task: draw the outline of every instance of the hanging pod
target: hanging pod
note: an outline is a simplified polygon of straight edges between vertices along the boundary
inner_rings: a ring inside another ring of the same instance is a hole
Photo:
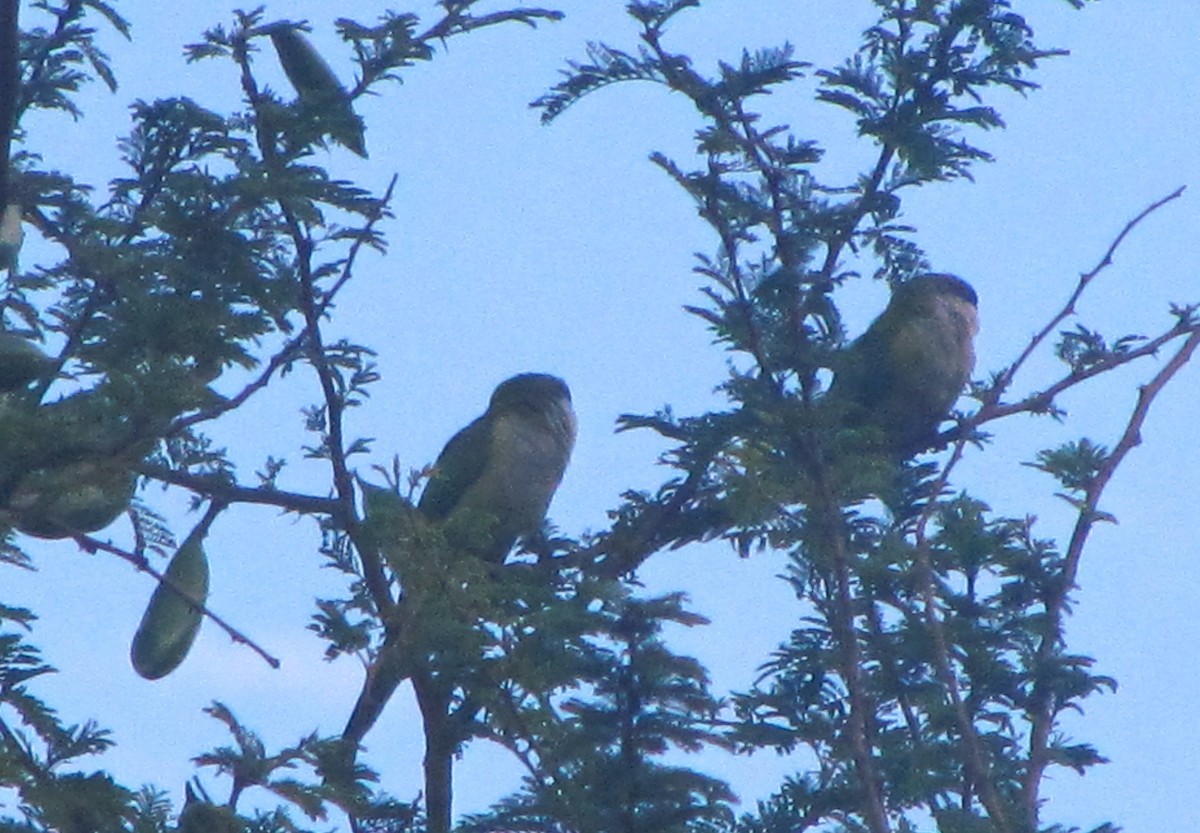
[[[258,30],[270,36],[283,70],[296,91],[302,104],[312,107],[321,114],[320,120],[323,131],[336,141],[363,158],[367,157],[362,119],[354,112],[350,97],[333,71],[313,46],[291,22],[284,21],[264,27]]]
[[[202,522],[183,543],[172,558],[165,573],[166,581],[160,582],[153,594],[132,641],[130,656],[133,667],[140,676],[152,680],[161,678],[175,670],[183,661],[195,640],[203,618],[201,606],[206,600],[209,588],[209,567],[202,543],[208,523]]]
[[[59,468],[35,470],[23,478],[10,503],[13,526],[22,533],[45,539],[68,538],[80,533],[96,532],[108,526],[127,510],[136,488],[136,476],[118,461],[82,461]]]
[[[30,340],[14,333],[0,330],[0,392],[16,391],[46,373],[53,364],[52,360],[43,353],[40,348]]]

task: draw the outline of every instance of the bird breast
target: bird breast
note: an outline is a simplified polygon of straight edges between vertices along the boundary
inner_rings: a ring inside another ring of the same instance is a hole
[[[955,297],[944,295],[936,298],[931,311],[933,323],[927,331],[931,337],[940,341],[933,354],[945,356],[949,358],[948,374],[961,379],[958,386],[959,390],[969,379],[975,363],[973,340],[978,330],[978,319],[975,307],[965,301]]]
[[[526,535],[536,531],[562,478],[575,439],[575,418],[569,404],[565,401],[536,414],[518,410],[498,415],[491,437],[491,454],[495,464],[489,465],[468,496],[467,503],[477,503],[492,510],[501,524],[503,538]]]

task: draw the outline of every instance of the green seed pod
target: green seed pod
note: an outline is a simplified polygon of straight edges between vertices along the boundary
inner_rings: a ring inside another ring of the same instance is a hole
[[[9,204],[5,208],[0,219],[0,269],[15,268],[17,261],[17,257],[23,241],[24,236],[22,225],[21,207],[17,204]]]
[[[170,561],[165,575],[173,584],[163,582],[155,589],[132,641],[130,654],[132,666],[140,676],[153,681],[172,672],[181,664],[193,644],[202,622],[203,614],[197,603],[205,603],[209,587],[209,567],[202,543],[205,531],[203,523],[184,541]],[[176,588],[185,592],[189,598],[184,597]]]
[[[265,27],[261,30],[269,34],[283,69],[302,102],[321,114],[320,120],[325,132],[336,141],[363,158],[367,157],[364,139],[364,127],[361,119],[353,110],[349,96],[332,70],[309,41],[290,22],[282,22]]]
[[[22,533],[45,539],[60,539],[101,530],[117,519],[128,507],[136,487],[136,476],[122,466],[109,462],[84,461],[57,468],[36,470],[23,477],[7,508],[13,517],[13,526]]]
[[[32,341],[10,332],[0,331],[0,393],[19,389],[40,376],[49,368],[51,361]]]

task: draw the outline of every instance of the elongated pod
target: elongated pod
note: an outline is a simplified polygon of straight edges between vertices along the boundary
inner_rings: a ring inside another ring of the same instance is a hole
[[[324,131],[333,139],[361,157],[367,158],[364,139],[364,128],[361,118],[354,113],[349,96],[334,72],[304,35],[292,24],[286,21],[266,26],[261,29],[270,36],[284,71],[300,99],[324,113],[321,122]]]
[[[170,582],[160,582],[152,596],[132,641],[130,656],[135,671],[144,678],[154,680],[169,674],[181,664],[194,642],[203,618],[200,606],[206,600],[209,587],[209,569],[202,543],[205,530],[203,524],[184,541],[170,561],[165,575]]]
[[[53,363],[32,341],[16,334],[0,330],[0,392],[11,391],[23,387],[46,372]]]

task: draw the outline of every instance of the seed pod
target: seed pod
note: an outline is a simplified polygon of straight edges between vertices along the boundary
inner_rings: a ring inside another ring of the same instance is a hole
[[[8,508],[13,517],[13,526],[22,533],[45,539],[62,539],[81,533],[95,532],[108,526],[128,508],[136,486],[136,476],[116,461],[85,461],[58,468],[36,470],[24,476],[9,502]]]
[[[262,28],[270,36],[284,71],[303,104],[309,107],[318,114],[324,132],[336,141],[363,158],[367,158],[362,120],[353,110],[349,96],[333,71],[313,46],[294,25],[286,21]]]
[[[10,332],[0,331],[0,392],[15,391],[41,376],[50,366],[51,360],[30,340]]]
[[[140,676],[153,681],[172,672],[181,664],[194,642],[203,618],[200,606],[206,600],[209,587],[209,569],[202,543],[207,524],[202,523],[183,543],[172,558],[165,573],[171,584],[162,581],[154,592],[132,641],[130,654],[132,666]]]

